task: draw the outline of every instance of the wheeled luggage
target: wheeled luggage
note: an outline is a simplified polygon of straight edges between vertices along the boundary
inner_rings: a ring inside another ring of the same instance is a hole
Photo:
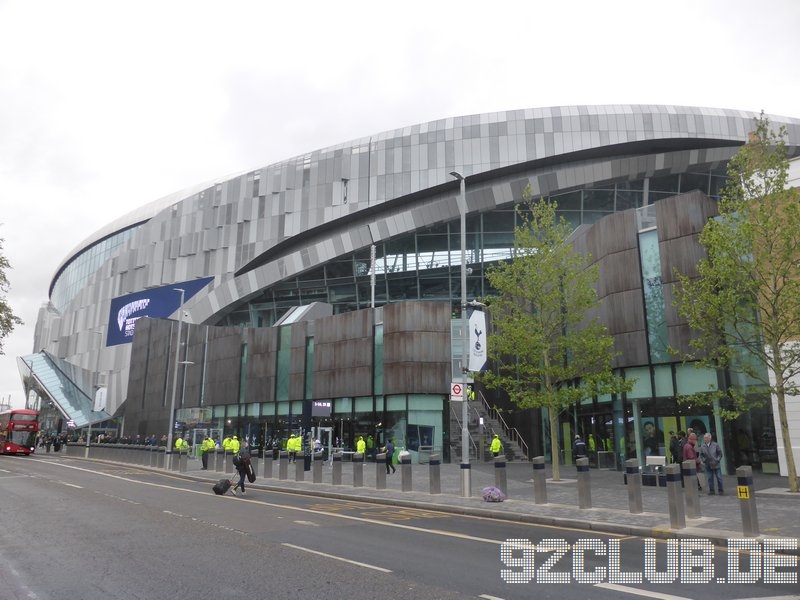
[[[219,495],[223,495],[227,493],[230,489],[232,485],[232,481],[225,479],[220,479],[212,488],[215,494]]]

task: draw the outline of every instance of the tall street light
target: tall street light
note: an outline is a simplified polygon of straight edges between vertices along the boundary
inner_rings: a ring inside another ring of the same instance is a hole
[[[176,344],[174,366],[172,391],[171,396],[166,453],[170,458],[167,468],[171,468],[171,456],[173,445],[175,406],[177,390],[178,376],[178,372],[180,360],[180,353],[181,337],[183,317],[183,309],[185,294],[185,290],[180,288],[174,288],[174,290],[180,292],[181,297],[180,302]]]
[[[449,173],[460,182],[459,206],[460,222],[461,270],[461,305],[462,337],[462,360],[461,364],[462,378],[462,434],[461,467],[462,497],[471,497],[471,478],[469,448],[470,436],[468,426],[467,374],[468,354],[468,339],[467,335],[468,329],[466,283],[467,270],[466,261],[466,211],[465,178],[458,172],[454,171]]]

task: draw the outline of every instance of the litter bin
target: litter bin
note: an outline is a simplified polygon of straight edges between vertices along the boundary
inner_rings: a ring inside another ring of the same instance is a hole
[[[308,453],[305,453],[303,459],[304,457],[304,471],[310,471],[311,469],[312,459],[312,455]]]

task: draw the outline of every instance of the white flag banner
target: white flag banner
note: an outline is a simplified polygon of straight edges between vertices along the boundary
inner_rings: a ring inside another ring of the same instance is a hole
[[[103,411],[106,409],[107,391],[106,387],[102,387],[97,389],[94,398],[92,410],[95,411]]]
[[[469,319],[469,358],[468,367],[469,371],[478,371],[482,369],[487,361],[486,338],[485,333],[486,327],[485,312],[475,309]]]

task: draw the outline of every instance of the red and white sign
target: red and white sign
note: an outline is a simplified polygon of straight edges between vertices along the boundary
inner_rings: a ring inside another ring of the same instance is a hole
[[[450,395],[451,397],[451,401],[463,401],[463,382],[451,382],[451,391]]]

